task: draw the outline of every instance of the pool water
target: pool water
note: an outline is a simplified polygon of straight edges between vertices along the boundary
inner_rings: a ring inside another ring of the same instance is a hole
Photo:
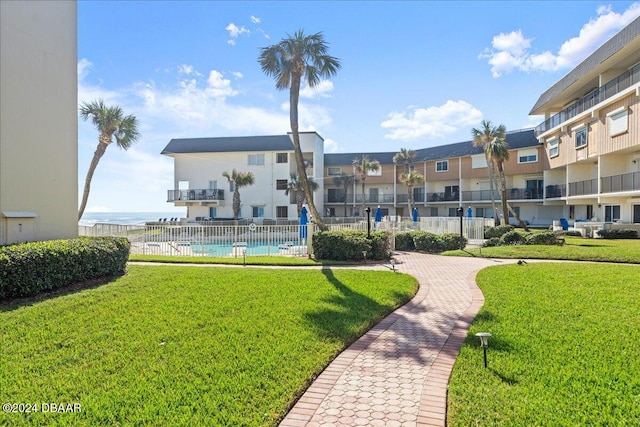
[[[276,243],[270,245],[252,242],[248,243],[242,242],[238,242],[234,244],[191,244],[191,249],[194,254],[218,257],[236,256],[241,257],[245,255],[244,251],[246,250],[246,256],[286,255],[300,255],[306,253],[306,247],[298,246],[298,242],[285,241]]]

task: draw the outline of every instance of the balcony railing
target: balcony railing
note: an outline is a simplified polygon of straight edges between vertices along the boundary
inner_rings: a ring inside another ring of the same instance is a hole
[[[491,190],[475,190],[471,191],[462,191],[462,201],[484,201],[491,200]],[[493,200],[500,200],[500,194],[498,191],[494,191],[494,195]]]
[[[602,178],[602,193],[606,193],[630,191],[640,190],[640,171],[627,173]]]
[[[546,186],[546,192],[545,197],[548,198],[555,198],[566,197],[566,186],[567,185],[564,184],[560,185],[550,185]]]
[[[535,134],[538,135],[551,129],[587,110],[635,84],[640,82],[640,63],[610,81],[589,93],[558,113],[550,117],[535,128]]]
[[[459,199],[459,194],[456,192],[431,192],[427,194],[427,202],[458,201]]]
[[[365,194],[365,203],[394,203],[394,198],[393,194]],[[356,194],[356,203],[362,203],[362,194]]]
[[[597,194],[598,190],[597,179],[590,179],[587,180],[569,183],[569,196],[576,196]]]
[[[541,189],[539,190],[535,188],[512,188],[507,190],[508,199],[513,200],[539,199],[543,199],[543,193]]]
[[[168,202],[187,201],[224,201],[224,190],[218,189],[191,189],[189,190],[168,190]]]

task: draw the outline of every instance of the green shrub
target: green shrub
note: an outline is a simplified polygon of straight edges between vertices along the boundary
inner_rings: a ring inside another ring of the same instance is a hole
[[[541,233],[532,233],[527,235],[525,239],[527,244],[532,245],[557,245],[561,244],[561,241],[555,233],[551,232],[543,232]],[[578,232],[579,236],[581,234]]]
[[[580,231],[576,230],[569,230],[562,233],[562,234],[566,236],[578,237],[582,237],[582,233]]]
[[[113,275],[124,271],[129,254],[130,244],[126,238],[105,237],[95,238],[83,238],[24,243],[7,246],[0,248],[0,299],[32,296],[44,291],[53,290],[79,282]]]
[[[499,238],[505,234],[514,230],[514,227],[511,225],[500,225],[502,226],[486,227],[484,231],[484,239]]]
[[[457,250],[465,247],[467,243],[467,239],[459,234],[457,233],[448,233],[440,236],[442,244],[443,250],[444,251]]]
[[[501,245],[501,241],[500,238],[494,237],[489,239],[484,242],[483,247],[492,247],[499,246]]]
[[[414,237],[414,242],[416,250],[424,252],[433,253],[438,253],[443,251],[443,242],[441,236],[432,233],[426,232],[419,232]]]
[[[521,244],[525,242],[525,236],[522,234],[516,231],[510,231],[504,234],[503,234],[501,238],[500,239],[502,244],[507,245],[514,245]]]
[[[415,250],[414,240],[416,233],[420,233],[415,231],[407,231],[405,232],[400,232],[395,235],[395,249],[402,251],[411,251]]]
[[[381,231],[371,233],[371,238],[368,240],[366,231],[350,230],[339,230],[335,231],[330,231],[314,233],[313,238],[313,249],[316,259],[321,260],[356,261],[364,260],[363,250],[367,252],[366,260],[381,260],[388,259],[390,254],[389,241],[389,236],[387,232]]]
[[[603,230],[598,230],[597,233],[601,238],[608,239],[638,239],[638,232],[633,229],[605,229]]]

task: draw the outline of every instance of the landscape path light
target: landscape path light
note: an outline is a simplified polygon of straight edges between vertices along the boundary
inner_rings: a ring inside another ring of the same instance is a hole
[[[486,369],[487,365],[487,350],[489,338],[492,336],[490,333],[484,332],[480,332],[475,334],[476,336],[480,338],[481,344],[483,348],[484,356],[484,366]]]

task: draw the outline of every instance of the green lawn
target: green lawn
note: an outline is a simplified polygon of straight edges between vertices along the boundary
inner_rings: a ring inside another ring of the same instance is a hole
[[[0,413],[0,425],[63,425],[68,426],[99,425],[156,425],[161,426],[198,425],[234,425],[253,426],[276,425],[299,395],[335,355],[394,309],[411,298],[417,290],[416,280],[406,275],[378,271],[227,268],[130,265],[128,274],[100,287],[42,301],[0,307],[0,401],[20,403],[81,403],[82,413]]]
[[[594,261],[604,261],[640,264],[640,239],[622,240],[589,239],[578,237],[566,236],[566,245],[561,246],[527,245],[517,245],[467,249],[463,251],[453,251],[445,252],[444,255],[455,256],[476,256],[500,258],[515,258],[577,260]]]
[[[494,267],[478,272],[477,281],[485,296],[485,304],[474,321],[454,368],[449,389],[448,426],[640,426],[640,266],[599,264],[530,263],[522,266],[516,265]],[[489,368],[484,370],[479,339],[473,335],[479,331],[492,333],[488,351]]]

